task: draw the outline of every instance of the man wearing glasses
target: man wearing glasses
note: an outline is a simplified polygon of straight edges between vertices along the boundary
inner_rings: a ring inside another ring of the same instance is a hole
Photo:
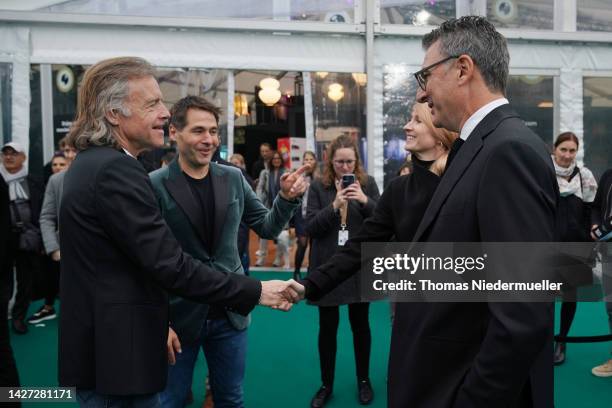
[[[448,156],[446,169],[413,238],[417,242],[554,242],[554,235],[558,188],[551,159],[544,144],[510,108],[505,93],[509,68],[509,55],[504,37],[483,17],[467,16],[445,22],[422,39],[426,52],[422,70],[414,74],[419,85],[417,101],[429,105],[435,126],[461,133]],[[413,303],[396,311],[390,351],[388,385],[388,406],[392,408],[466,407],[475,408],[506,407],[553,407],[552,347],[553,307],[548,303],[441,303]],[[336,284],[338,275],[324,269],[315,280],[311,273],[304,282],[307,299],[317,299]]]
[[[425,51],[424,68],[415,74],[419,87],[416,100],[429,105],[435,125],[461,133],[449,155],[446,171],[419,226],[414,240],[434,242],[553,242],[558,191],[551,159],[543,142],[530,130],[510,107],[505,95],[509,66],[509,55],[504,37],[483,17],[468,16],[446,22],[422,38]],[[390,406],[399,407],[410,401],[418,403],[410,406],[511,407],[553,407],[552,343],[553,307],[548,303],[430,303],[414,305],[413,312],[422,321],[402,344],[414,356],[405,367],[394,367],[394,358],[390,359],[390,372],[404,371],[407,375],[389,377]],[[426,391],[437,383],[436,394]],[[432,370],[427,367],[444,367],[444,371]],[[410,376],[411,381],[404,380],[411,373],[420,373]]]

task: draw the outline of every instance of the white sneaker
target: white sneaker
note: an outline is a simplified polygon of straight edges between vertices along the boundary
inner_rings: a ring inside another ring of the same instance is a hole
[[[263,257],[267,256],[267,253],[261,250],[257,250],[255,254],[259,257]]]
[[[612,377],[612,359],[608,360],[608,361],[601,365],[597,366],[592,369],[592,374],[598,377]]]
[[[259,267],[264,265],[264,258],[257,258],[255,265]]]

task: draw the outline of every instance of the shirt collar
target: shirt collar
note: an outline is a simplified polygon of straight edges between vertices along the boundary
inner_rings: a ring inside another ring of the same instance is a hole
[[[123,151],[129,156],[135,159],[137,158],[131,154],[128,150],[122,147]]]
[[[465,141],[470,135],[480,122],[492,111],[498,107],[505,104],[509,104],[509,101],[505,98],[499,98],[483,106],[468,118],[461,130],[460,134],[460,138]]]

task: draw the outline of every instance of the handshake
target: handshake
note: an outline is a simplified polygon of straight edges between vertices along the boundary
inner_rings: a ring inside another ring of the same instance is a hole
[[[285,281],[279,280],[261,281],[262,288],[259,305],[265,306],[284,311],[289,311],[293,305],[304,299],[305,293],[305,289],[303,285],[292,279]]]

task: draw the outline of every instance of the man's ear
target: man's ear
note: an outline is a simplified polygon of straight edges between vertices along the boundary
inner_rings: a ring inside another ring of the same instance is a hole
[[[118,126],[119,124],[119,117],[120,113],[117,109],[113,109],[111,110],[106,112],[105,115],[106,120],[112,125],[114,126]]]
[[[474,62],[470,56],[464,54],[460,56],[457,60],[457,65],[459,69],[458,78],[461,84],[466,83],[474,76],[474,72],[475,66]]]

